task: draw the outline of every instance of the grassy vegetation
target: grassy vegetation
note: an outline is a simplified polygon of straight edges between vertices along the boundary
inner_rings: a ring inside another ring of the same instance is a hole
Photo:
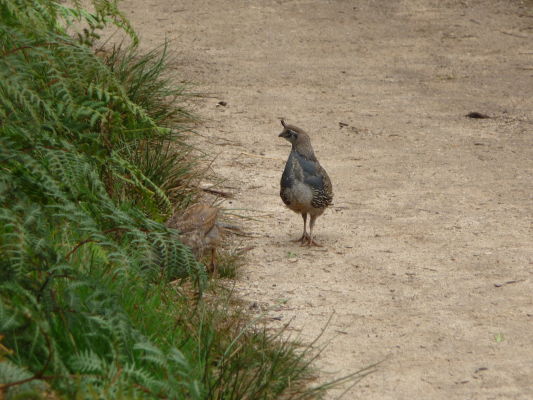
[[[177,232],[167,229],[162,223],[175,206],[186,206],[197,197],[194,183],[199,171],[180,138],[192,117],[181,107],[185,92],[165,76],[165,48],[139,55],[137,48],[116,49],[102,57],[94,54],[93,41],[101,27],[111,22],[128,32],[135,43],[136,36],[111,0],[92,0],[95,11],[89,14],[76,3],[70,6],[52,0],[0,1],[0,397],[15,399],[29,398],[124,399],[145,398],[198,399],[287,399],[318,398],[321,390],[307,390],[310,357],[306,351],[251,322],[222,292],[215,301],[198,300],[198,294],[207,288],[205,268],[178,239]],[[77,20],[87,28],[74,38],[65,29]],[[228,253],[223,270],[232,275],[233,253]]]

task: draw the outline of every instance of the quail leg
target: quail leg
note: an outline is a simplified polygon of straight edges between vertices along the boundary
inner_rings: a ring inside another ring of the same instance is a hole
[[[303,242],[302,241],[302,245],[322,247],[322,245],[313,240],[313,230],[314,224],[316,220],[317,216],[315,215],[311,215],[310,222],[310,233],[307,239],[307,241]]]
[[[304,230],[302,236],[298,239],[291,240],[291,242],[299,242],[303,244],[308,240],[309,240],[309,236],[306,231],[307,221],[307,213],[302,213],[302,217],[304,222]]]

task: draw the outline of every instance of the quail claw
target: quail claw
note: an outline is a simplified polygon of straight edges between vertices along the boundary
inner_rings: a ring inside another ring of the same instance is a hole
[[[313,239],[307,237],[305,241],[302,241],[302,242],[301,246],[312,247],[312,246],[317,247],[322,247],[324,246],[320,244]]]
[[[298,242],[303,244],[304,243],[309,240],[309,235],[306,233],[307,234],[303,234],[300,238],[291,240],[289,241],[293,242]]]

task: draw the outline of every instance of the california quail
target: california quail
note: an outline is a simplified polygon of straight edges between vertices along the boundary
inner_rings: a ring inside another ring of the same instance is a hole
[[[216,246],[220,243],[222,230],[217,220],[219,209],[208,205],[199,203],[191,206],[182,212],[176,213],[166,222],[166,226],[179,230],[181,235],[180,238],[182,242],[191,248],[194,254],[198,257],[204,254],[206,250],[211,250],[211,270],[216,274],[215,256]]]
[[[287,124],[281,119],[284,129],[279,135],[287,140],[293,145],[284,170],[281,180],[280,196],[285,204],[292,210],[302,215],[304,222],[304,229],[302,237],[298,241],[309,246],[321,246],[313,240],[313,229],[315,221],[332,202],[333,196],[332,185],[329,177],[316,158],[308,134],[301,129]],[[310,218],[310,232],[308,236],[306,229],[308,214]]]

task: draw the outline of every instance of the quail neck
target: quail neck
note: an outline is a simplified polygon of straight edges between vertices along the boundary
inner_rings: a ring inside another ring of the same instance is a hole
[[[291,151],[298,153],[305,158],[312,161],[317,161],[314,151],[312,147],[310,139],[306,132],[299,128],[291,125],[284,125],[284,130],[278,136],[284,138],[291,143],[292,147]]]

